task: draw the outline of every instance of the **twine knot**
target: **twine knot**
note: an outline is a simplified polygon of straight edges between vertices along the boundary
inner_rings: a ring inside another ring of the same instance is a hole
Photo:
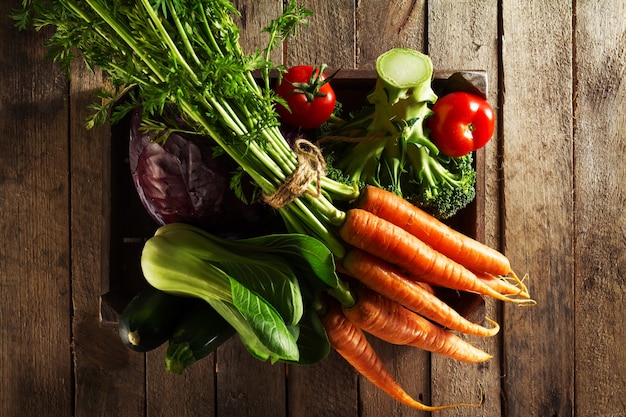
[[[325,175],[326,167],[326,162],[320,149],[314,144],[305,139],[300,138],[295,141],[294,146],[294,150],[297,160],[297,166],[293,173],[279,186],[273,194],[269,195],[263,194],[263,200],[274,208],[280,208],[292,202],[297,198],[306,193],[318,198],[321,193],[321,178]],[[316,192],[309,191],[309,186],[315,180]]]

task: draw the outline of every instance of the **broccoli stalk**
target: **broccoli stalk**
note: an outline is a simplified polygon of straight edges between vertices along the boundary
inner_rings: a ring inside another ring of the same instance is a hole
[[[472,166],[472,155],[455,159],[441,154],[424,130],[424,120],[433,114],[429,106],[438,99],[431,86],[432,62],[428,56],[412,49],[395,48],[378,57],[376,64],[378,76],[373,92],[368,95],[369,106],[345,120],[337,118],[331,120],[324,141],[331,144],[325,146],[326,162],[333,167],[328,172],[333,179],[359,185],[371,184],[394,192],[442,219],[448,218],[472,201],[475,195],[475,172]]]

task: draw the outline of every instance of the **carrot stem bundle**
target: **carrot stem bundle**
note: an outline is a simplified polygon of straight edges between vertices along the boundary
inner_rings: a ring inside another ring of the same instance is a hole
[[[447,328],[471,335],[490,337],[498,333],[499,328],[496,323],[494,328],[487,328],[472,322],[464,317],[435,295],[424,288],[421,283],[411,279],[388,263],[360,249],[351,249],[343,259],[342,266],[346,274],[354,278],[367,287],[379,293],[413,311]]]
[[[348,320],[361,329],[389,343],[410,346],[436,353],[454,359],[465,362],[483,362],[490,359],[491,355],[473,346],[453,333],[431,322],[384,296],[366,288],[359,288],[356,292],[357,303],[349,308],[343,308],[343,312]]]
[[[494,249],[453,229],[403,198],[381,188],[370,186],[366,186],[362,191],[357,202],[356,206],[392,223],[415,236],[439,252],[458,263],[473,271],[485,272],[495,275],[515,275],[506,256]]]
[[[338,305],[331,304],[326,312],[322,317],[322,322],[326,330],[330,343],[334,350],[348,362],[353,368],[376,386],[401,403],[416,409],[424,411],[437,411],[462,406],[480,406],[480,403],[474,404],[457,404],[438,406],[428,406],[411,397],[392,376],[367,339],[364,333],[347,319]]]
[[[339,229],[339,234],[344,241],[398,267],[407,272],[410,276],[418,278],[432,284],[463,291],[479,293],[503,301],[523,302],[529,300],[516,300],[499,293],[483,282],[472,272],[460,264],[445,256],[402,228],[363,209],[351,209],[347,211],[345,221]]]

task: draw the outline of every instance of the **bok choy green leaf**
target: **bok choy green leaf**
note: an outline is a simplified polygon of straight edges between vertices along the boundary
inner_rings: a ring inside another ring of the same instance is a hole
[[[337,290],[338,282],[331,253],[320,241],[305,235],[269,235],[250,239],[230,240],[220,238],[194,226],[180,223],[173,223],[161,227],[144,245],[141,262],[145,278],[155,288],[174,294],[202,298],[230,323],[252,355],[262,360],[308,363],[322,359],[329,351],[328,340],[314,313],[316,294],[322,290]]]

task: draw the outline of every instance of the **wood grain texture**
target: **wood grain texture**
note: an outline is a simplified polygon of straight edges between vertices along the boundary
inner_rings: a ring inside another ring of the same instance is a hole
[[[0,224],[3,240],[0,252],[0,416],[34,415],[69,416],[72,408],[72,366],[68,348],[71,342],[70,315],[70,237],[67,225],[69,192],[68,167],[68,103],[64,73],[43,59],[44,50],[41,44],[47,33],[17,33],[8,15],[2,13],[0,23],[0,77],[3,87],[0,92],[0,203],[1,210]],[[9,1],[8,6],[18,7],[18,1]]]
[[[356,32],[357,58],[356,67],[360,69],[374,69],[377,57],[388,50],[395,47],[405,47],[424,51],[424,47],[426,28],[425,24],[426,0],[404,0],[389,2],[382,8],[380,0],[363,0],[357,2],[355,19],[356,23]]]
[[[318,65],[326,64],[330,67],[351,69],[355,67],[356,54],[354,38],[354,11],[355,3],[351,0],[335,0],[331,2],[324,0],[305,0],[298,3],[315,13],[308,20],[308,25],[300,28],[296,36],[287,40],[285,54],[285,65]]]
[[[281,14],[283,9],[283,2],[280,0],[258,0],[253,2],[244,0],[234,0],[233,4],[240,14],[236,21],[240,30],[240,43],[243,49],[247,53],[252,53],[258,50],[262,51],[266,48],[270,35],[261,31],[269,26],[270,22]],[[279,64],[283,62],[283,53],[282,48],[276,48],[269,57],[274,63]]]
[[[111,415],[140,415],[144,412],[145,382],[144,357],[129,350],[121,343],[116,328],[100,328],[100,305],[101,283],[95,282],[92,277],[109,273],[109,264],[101,262],[108,253],[110,218],[110,156],[111,130],[108,125],[90,130],[86,130],[84,122],[90,111],[88,107],[95,99],[94,94],[103,86],[103,75],[99,72],[93,73],[85,68],[79,61],[71,67],[70,102],[70,143],[71,151],[69,155],[71,191],[70,228],[72,232],[72,310],[73,354],[75,378],[80,381],[75,390],[75,417],[91,417]]]
[[[626,340],[626,331],[623,324],[626,316],[626,213],[626,165],[623,158],[626,153],[626,108],[626,86],[624,82],[626,70],[626,6],[623,2],[577,2],[575,36],[576,40],[575,57],[576,96],[574,146],[575,215],[575,274],[576,330],[575,335],[576,357],[575,409],[579,415],[624,415],[626,400],[622,394],[626,372],[626,351],[623,347]]]
[[[402,386],[405,391],[415,399],[430,406],[433,402],[431,390],[431,355],[427,352],[407,346],[395,346],[368,335],[368,339],[391,374]],[[432,414],[426,412],[413,409],[400,404],[363,377],[360,377],[361,416],[373,417],[386,415],[393,416],[426,416]]]
[[[503,249],[520,275],[529,274],[528,286],[538,304],[530,309],[504,305],[503,329],[503,415],[514,415],[523,410],[526,416],[568,416],[573,414],[574,346],[574,286],[573,247],[574,231],[572,131],[573,127],[572,20],[572,2],[564,1],[520,3],[506,0],[502,5],[503,33],[503,130],[504,244]]]
[[[481,69],[487,72],[487,97],[496,112],[500,110],[497,105],[498,101],[498,14],[497,1],[428,1],[428,21],[427,50],[435,68]],[[480,390],[484,393],[484,403],[480,409],[462,408],[441,412],[442,415],[459,416],[500,416],[500,388],[501,380],[500,369],[501,353],[499,347],[500,336],[490,338],[466,338],[473,344],[493,355],[493,359],[486,363],[473,365],[455,362],[448,359],[433,356],[432,371],[433,397],[435,403],[474,402],[480,397]],[[499,207],[498,203],[499,187],[497,166],[500,140],[497,133],[482,151],[484,169],[477,171],[477,210],[481,218],[482,229],[476,230],[476,238],[495,248],[499,248]],[[486,306],[486,316],[500,321],[500,304],[487,299]]]
[[[307,0],[299,3],[314,12],[307,26],[300,29],[295,37],[287,40],[284,53],[286,65],[317,65],[326,64],[333,68],[354,69],[356,57],[354,38],[354,2],[346,0],[329,2],[324,0]],[[331,355],[325,362],[311,367],[288,366],[288,391],[290,399],[287,410],[294,415],[324,416],[327,412],[329,404],[338,416],[352,417],[358,415],[358,386],[356,376],[338,355]]]
[[[214,353],[200,361],[185,369],[182,375],[171,374],[165,369],[164,360],[167,344],[146,354],[146,411],[148,416],[175,416],[179,417],[210,416],[216,415],[216,376],[215,372],[216,360],[216,354]]]
[[[487,72],[487,81],[488,99],[497,114],[500,113],[499,102],[500,89],[498,84],[500,79],[499,57],[500,53],[498,1],[480,1],[470,0],[450,2],[443,0],[429,1],[427,51],[436,70],[455,69],[468,70],[479,69]],[[498,248],[500,239],[499,222],[499,151],[501,147],[502,139],[499,133],[498,121],[496,121],[496,132],[491,140],[484,148],[484,159],[485,168],[477,179],[477,193],[483,196],[480,202],[484,205],[479,209],[484,210],[484,230],[478,231],[478,236],[491,246]]]
[[[332,67],[372,69],[376,56],[393,46],[409,46],[430,52],[436,69],[486,69],[489,75],[489,96],[499,115],[498,135],[486,148],[484,187],[484,241],[505,251],[520,275],[529,273],[528,284],[539,305],[528,309],[496,304],[487,307],[503,324],[499,337],[475,342],[497,356],[491,361],[475,368],[374,341],[386,363],[411,394],[426,402],[440,403],[474,399],[481,387],[486,399],[481,409],[444,411],[433,415],[506,417],[625,416],[626,335],[623,330],[626,258],[625,180],[626,125],[624,75],[626,71],[626,7],[623,1],[578,1],[446,0],[380,2],[375,0],[343,1],[307,0],[303,3],[317,14],[273,59],[288,64],[325,62]],[[144,356],[128,350],[118,341],[116,329],[99,326],[102,274],[109,274],[109,222],[121,205],[111,206],[110,134],[107,129],[86,132],[82,126],[91,92],[101,84],[102,77],[75,66],[69,83],[62,70],[43,59],[43,33],[17,32],[6,15],[21,2],[10,0],[0,5],[0,78],[4,83],[0,95],[0,224],[6,238],[0,256],[0,415],[9,417],[26,415],[151,417],[165,415],[197,416],[344,417],[424,415],[395,404],[361,378],[335,353],[318,365],[307,367],[272,365],[254,360],[235,338],[181,377],[166,374],[161,366],[163,348]],[[241,12],[242,43],[248,48],[263,47],[265,37],[257,31],[281,10],[283,0],[235,0]],[[122,254],[125,265],[138,255],[137,248]]]
[[[327,358],[316,364],[307,367],[295,366],[288,366],[288,416],[326,417],[331,409],[334,417],[359,417],[359,379],[355,370],[341,357],[336,352],[331,352]]]
[[[355,19],[356,23],[357,67],[362,70],[375,70],[377,56],[395,47],[406,47],[423,51],[426,30],[425,19],[425,1],[403,1],[391,2],[383,8],[378,1],[366,0],[357,2]],[[368,337],[371,343],[391,373],[411,396],[426,404],[431,404],[431,355],[425,351],[392,345],[380,341],[372,337]],[[429,414],[400,405],[367,380],[361,376],[359,387],[361,415],[365,417],[390,416],[424,416]]]
[[[246,349],[238,338],[234,337],[225,343],[217,352],[217,415],[230,416],[248,416],[261,415],[271,417],[280,417],[286,415],[286,410],[285,365],[281,363],[273,364],[255,359]]]

